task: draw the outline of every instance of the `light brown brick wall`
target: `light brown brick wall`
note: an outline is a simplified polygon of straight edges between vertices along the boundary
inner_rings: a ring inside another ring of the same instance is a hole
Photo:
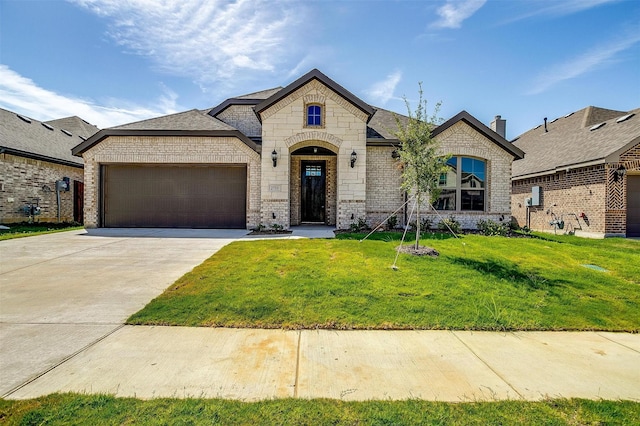
[[[173,164],[247,164],[247,227],[252,228],[260,224],[260,155],[238,139],[230,137],[180,137],[156,136],[152,137],[138,136],[110,136],[83,154],[85,165],[85,227],[95,227],[99,225],[99,173],[101,164],[125,163],[130,164],[160,163]]]
[[[367,149],[367,174],[366,197],[366,220],[370,226],[376,226],[384,221],[404,204],[404,195],[400,188],[402,183],[400,163],[391,157],[391,153],[396,148],[390,147],[369,146]],[[399,226],[404,225],[404,209],[394,214],[397,217]]]
[[[4,153],[0,155],[0,223],[11,223],[27,221],[28,217],[22,212],[22,207],[38,200],[42,213],[33,219],[42,222],[57,222],[58,215],[55,182],[69,176],[71,180],[69,191],[61,191],[60,196],[61,205],[60,218],[63,223],[73,221],[74,213],[74,188],[73,181],[83,181],[83,168],[66,166],[53,163],[16,156]]]

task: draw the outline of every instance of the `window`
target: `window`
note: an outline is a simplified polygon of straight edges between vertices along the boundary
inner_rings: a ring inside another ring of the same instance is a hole
[[[323,126],[322,119],[322,106],[313,104],[315,105],[308,105],[307,109],[306,126]]]
[[[434,203],[434,207],[439,210],[460,211],[485,211],[486,162],[482,160],[468,157],[452,157],[447,161],[448,171],[440,176],[439,183],[441,190],[440,196]]]

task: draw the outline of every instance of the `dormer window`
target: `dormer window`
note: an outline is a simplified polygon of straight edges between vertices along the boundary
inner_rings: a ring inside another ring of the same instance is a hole
[[[307,105],[306,110],[306,127],[323,127],[323,115],[322,106],[317,104],[310,104],[312,105]]]

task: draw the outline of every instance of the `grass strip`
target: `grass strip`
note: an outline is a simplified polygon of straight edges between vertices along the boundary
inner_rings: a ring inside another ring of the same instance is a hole
[[[418,424],[425,425],[519,425],[523,424],[568,425],[623,425],[640,424],[640,403],[628,401],[617,401],[574,399],[557,399],[534,402],[515,401],[450,403],[415,400],[350,402],[324,399],[314,400],[284,399],[248,402],[214,399],[163,399],[143,400],[100,395],[55,394],[31,400],[0,400],[0,422],[7,425],[60,425],[83,424],[118,425],[126,424],[149,425],[184,424],[265,425],[388,425]]]

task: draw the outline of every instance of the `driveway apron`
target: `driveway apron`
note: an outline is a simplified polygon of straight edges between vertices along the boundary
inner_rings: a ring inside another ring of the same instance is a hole
[[[246,230],[101,229],[89,231],[73,231],[9,240],[0,242],[0,396],[7,396],[119,329],[128,317],[139,310],[181,276],[212,255],[225,245],[246,235]]]

